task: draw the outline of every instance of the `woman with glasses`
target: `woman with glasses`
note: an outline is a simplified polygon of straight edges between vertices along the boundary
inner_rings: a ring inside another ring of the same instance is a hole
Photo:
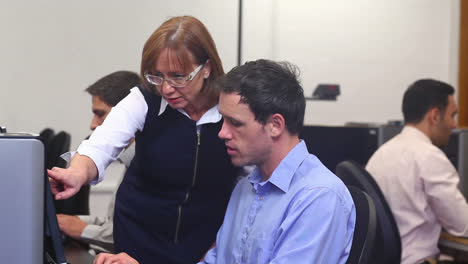
[[[222,125],[222,118],[218,110],[218,91],[214,86],[214,80],[224,73],[215,45],[208,31],[200,21],[192,17],[185,16],[170,19],[162,24],[150,37],[144,45],[141,66],[141,75],[145,77],[143,87],[133,88],[130,94],[114,107],[102,126],[98,127],[89,139],[81,144],[67,169],[54,168],[48,172],[57,199],[71,197],[84,183],[101,181],[106,166],[113,161],[135,135],[136,141],[135,156],[117,192],[114,219],[114,252],[125,252],[142,263],[196,263],[215,240],[216,233],[222,222],[229,197],[239,170],[232,166],[223,142],[217,135]],[[122,255],[106,255],[97,258],[115,259],[110,262],[116,263]]]

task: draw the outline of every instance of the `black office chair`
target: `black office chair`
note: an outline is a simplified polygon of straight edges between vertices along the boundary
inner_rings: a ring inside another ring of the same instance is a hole
[[[70,150],[70,145],[71,137],[69,133],[62,131],[52,137],[48,146],[46,162],[46,166],[49,170],[53,167],[58,167],[65,168],[66,162],[59,156],[62,154]]]
[[[47,152],[50,147],[51,141],[55,134],[54,130],[50,128],[44,128],[39,134],[44,143],[44,145],[46,149]]]
[[[399,231],[393,215],[379,187],[371,175],[357,163],[353,161],[343,161],[338,164],[336,168],[336,175],[348,186],[354,186],[368,194],[374,202],[377,215],[377,228],[373,252],[370,256],[369,263],[390,264],[394,264],[401,263],[401,243]]]
[[[375,205],[371,197],[361,190],[354,186],[347,186],[356,208],[356,221],[350,254],[346,263],[349,264],[365,264],[370,263],[369,258],[373,251],[377,226],[377,217]]]
[[[75,215],[89,215],[89,201],[90,185],[85,185],[81,187],[79,192],[72,197],[68,199],[62,200],[55,200],[56,213]],[[61,158],[60,155],[70,150],[71,137],[69,133],[62,131],[54,136],[50,142],[50,146],[47,152],[46,165],[48,169],[55,167],[65,168],[67,164],[66,165],[66,161]]]

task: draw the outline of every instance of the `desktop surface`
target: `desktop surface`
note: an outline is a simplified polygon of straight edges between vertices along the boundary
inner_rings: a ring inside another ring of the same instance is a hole
[[[73,264],[88,264],[93,263],[94,259],[94,256],[90,254],[87,248],[81,244],[76,241],[71,240],[67,240],[64,246],[65,246],[65,255],[68,263]]]

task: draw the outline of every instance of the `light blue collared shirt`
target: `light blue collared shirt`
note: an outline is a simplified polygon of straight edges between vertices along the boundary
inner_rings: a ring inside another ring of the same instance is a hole
[[[261,171],[257,167],[250,175],[239,182],[233,192],[226,212],[223,224],[217,234],[216,246],[207,253],[203,263],[218,264],[238,263],[247,264],[280,263],[315,263],[344,264],[348,257],[351,247],[355,223],[355,210],[352,198],[343,182],[331,172],[313,155],[308,153],[305,143],[301,141],[281,162],[268,180],[262,181]]]

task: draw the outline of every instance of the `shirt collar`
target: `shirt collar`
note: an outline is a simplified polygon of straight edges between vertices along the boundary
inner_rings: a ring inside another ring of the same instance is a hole
[[[160,109],[158,115],[159,116],[165,111],[168,105],[167,99],[166,101],[162,96],[161,98]]]
[[[302,139],[301,141],[290,151],[273,172],[271,176],[268,180],[262,182],[262,178],[261,173],[259,168],[255,168],[249,177],[250,181],[256,190],[260,186],[264,186],[268,182],[269,182],[284,192],[287,192],[290,186],[293,177],[297,170],[300,165],[309,154],[305,143]]]
[[[208,123],[215,123],[219,122],[222,118],[222,116],[219,111],[219,105],[217,104],[211,108],[206,112],[203,115],[197,122],[197,125],[200,125]],[[162,96],[161,98],[161,102],[159,111],[158,116],[165,112],[168,106],[168,102]],[[183,114],[187,117],[190,118],[190,116],[182,109],[178,109],[176,110]]]
[[[402,135],[406,135],[417,138],[425,142],[432,144],[432,142],[428,136],[420,130],[414,127],[406,125],[403,129],[401,133]]]

